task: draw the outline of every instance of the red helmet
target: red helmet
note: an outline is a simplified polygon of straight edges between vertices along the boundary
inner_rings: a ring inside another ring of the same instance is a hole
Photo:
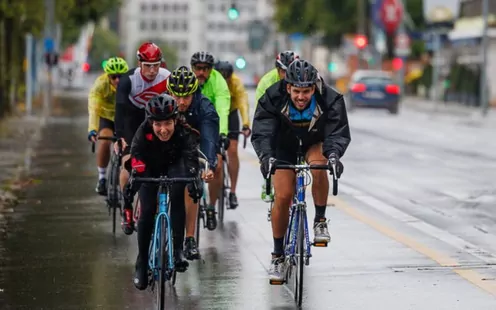
[[[147,42],[142,44],[139,48],[137,52],[137,57],[138,61],[143,62],[158,62],[162,60],[162,53],[159,47],[155,44],[151,42]]]

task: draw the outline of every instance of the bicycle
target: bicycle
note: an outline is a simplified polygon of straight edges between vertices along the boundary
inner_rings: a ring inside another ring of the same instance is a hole
[[[203,226],[204,230],[207,226],[206,222],[207,196],[207,191],[205,181],[204,183],[203,179],[201,185],[203,190],[202,193],[202,197],[200,198],[198,210],[197,220],[196,227],[195,238],[197,245],[198,249],[199,248],[200,242],[200,224],[202,220],[203,222]],[[204,171],[207,172],[209,168],[207,158],[201,151],[198,151],[200,156],[200,160],[204,160]]]
[[[176,282],[176,272],[174,264],[173,239],[172,228],[170,218],[170,205],[169,194],[170,186],[175,183],[192,183],[196,185],[198,177],[186,177],[170,178],[163,176],[157,178],[141,177],[136,177],[136,171],[132,170],[129,182],[129,187],[132,188],[134,183],[146,183],[159,184],[158,197],[158,211],[155,217],[154,229],[152,235],[152,240],[149,250],[149,260],[148,265],[150,278],[149,278],[151,290],[155,292],[155,286],[158,285],[157,296],[157,305],[159,310],[165,309],[165,282],[170,281],[173,287]]]
[[[107,172],[107,178],[108,182],[107,187],[107,194],[106,201],[108,209],[109,215],[112,215],[112,233],[115,234],[116,228],[117,214],[117,210],[121,211],[122,203],[122,192],[119,183],[120,169],[120,165],[122,158],[122,147],[121,140],[116,137],[98,137],[97,140],[109,140],[113,142],[118,142],[118,147],[119,151],[117,155],[111,148],[110,167]],[[92,152],[95,153],[95,141],[92,144]]]
[[[222,224],[224,217],[224,205],[226,209],[230,209],[229,200],[225,198],[228,197],[230,188],[229,169],[227,157],[227,151],[223,142],[221,142],[221,147],[220,151],[223,164],[223,182],[220,195],[219,196],[218,206],[219,208],[218,212],[219,216],[219,220]],[[247,137],[243,133],[242,131],[231,131],[228,133],[236,134],[240,134],[244,136],[243,148],[246,148],[247,141]]]
[[[285,260],[284,264],[288,265],[284,281],[268,281],[272,285],[280,285],[288,283],[294,272],[294,299],[300,307],[302,303],[304,266],[308,266],[312,256],[311,251],[311,246],[320,247],[327,247],[327,242],[318,242],[310,243],[309,236],[305,197],[306,186],[311,182],[306,183],[306,177],[310,178],[308,170],[329,170],[333,176],[333,195],[336,196],[338,192],[338,180],[336,167],[337,161],[332,161],[325,165],[310,165],[306,163],[302,151],[302,142],[300,138],[296,165],[288,164],[278,164],[275,158],[271,158],[269,162],[269,173],[266,178],[266,194],[270,195],[271,175],[278,169],[287,169],[296,171],[296,190],[290,210],[289,223],[287,230],[284,237],[284,252]]]

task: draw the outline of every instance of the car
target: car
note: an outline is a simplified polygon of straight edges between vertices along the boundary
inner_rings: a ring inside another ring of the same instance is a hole
[[[352,76],[348,85],[346,96],[346,101],[348,110],[351,111],[361,107],[366,108],[375,108],[386,109],[392,114],[398,114],[399,110],[400,92],[400,88],[393,80],[391,73],[379,70],[357,70]]]

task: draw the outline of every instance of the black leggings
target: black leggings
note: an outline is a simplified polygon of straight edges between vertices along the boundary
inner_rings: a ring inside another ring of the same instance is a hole
[[[152,184],[142,184],[139,191],[139,196],[141,205],[140,216],[138,222],[138,247],[140,259],[144,260],[148,259],[150,241],[155,224],[154,217],[157,211],[158,185]],[[172,227],[173,235],[174,251],[182,250],[185,231],[185,204],[184,200],[185,184],[173,184],[170,189],[169,193],[170,207],[170,219]]]

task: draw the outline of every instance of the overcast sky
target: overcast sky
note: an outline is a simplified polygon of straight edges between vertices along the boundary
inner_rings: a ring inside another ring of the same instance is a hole
[[[456,17],[458,13],[459,5],[459,0],[424,0],[424,15],[431,9],[437,6],[444,6],[450,9]],[[407,1],[409,0],[405,0],[403,1]]]

